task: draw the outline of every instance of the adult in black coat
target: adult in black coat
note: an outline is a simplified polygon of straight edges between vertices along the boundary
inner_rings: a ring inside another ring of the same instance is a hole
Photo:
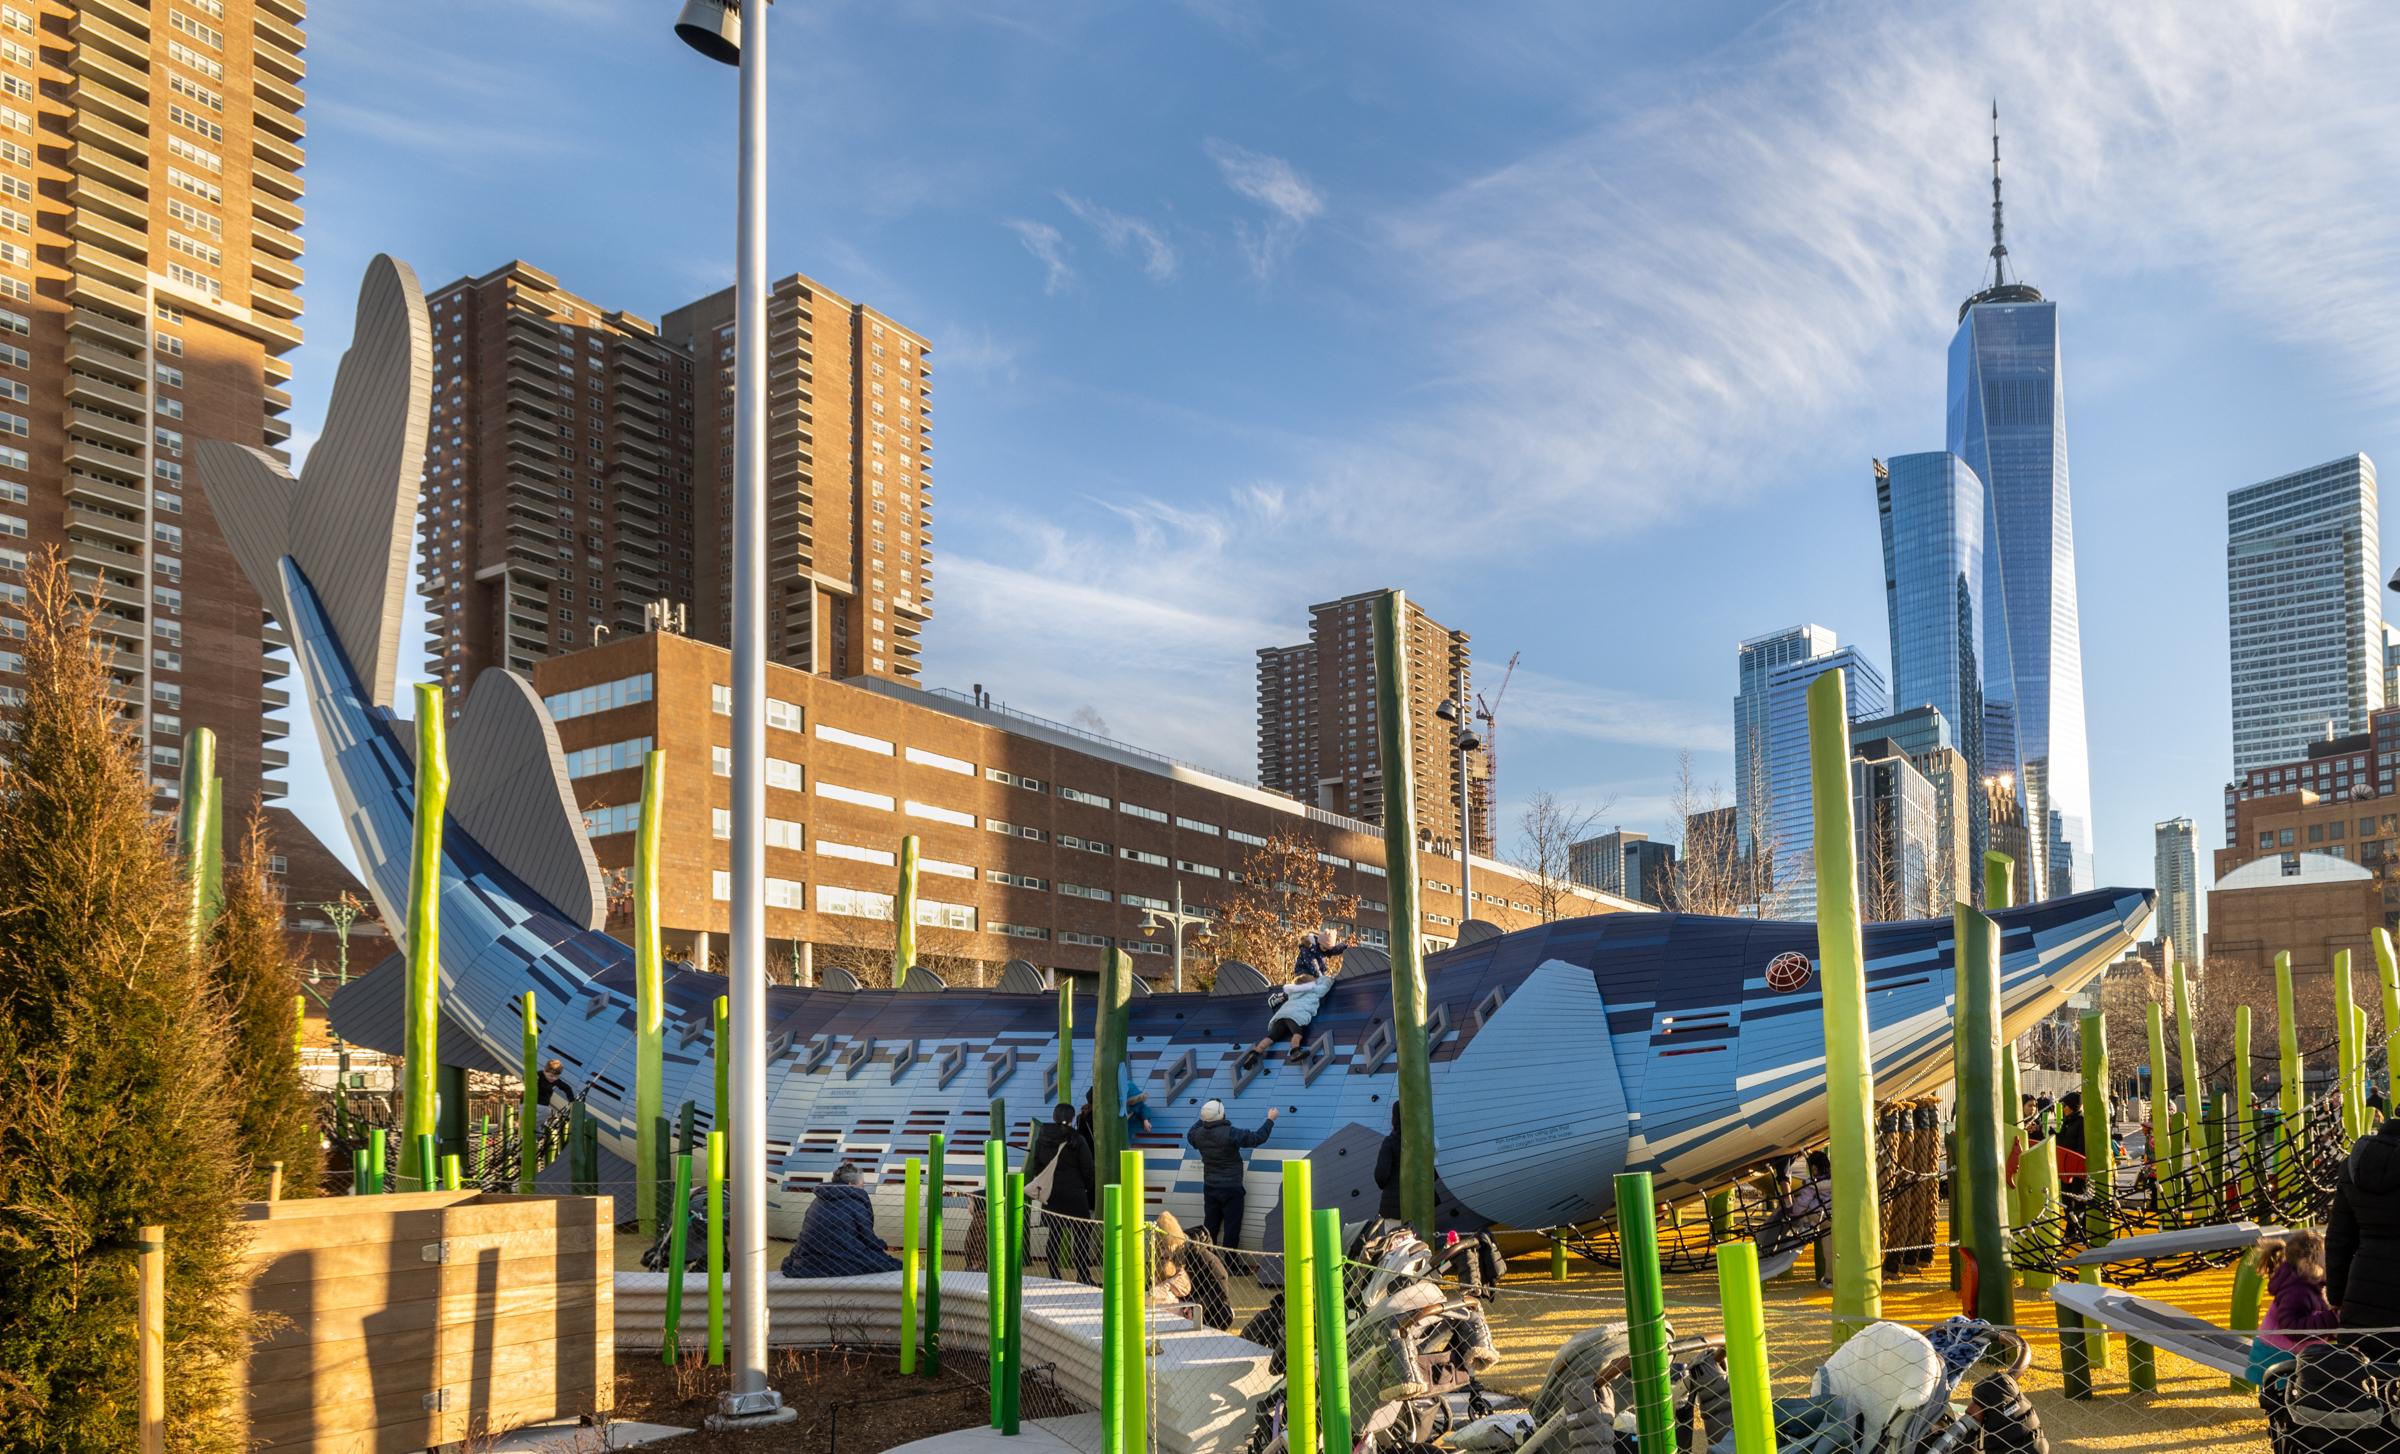
[[[1090,1223],[1095,1195],[1096,1175],[1092,1146],[1076,1128],[1074,1110],[1063,1102],[1054,1108],[1052,1121],[1038,1129],[1029,1150],[1026,1173],[1030,1184],[1056,1164],[1043,1205],[1049,1236],[1045,1253],[1051,1278],[1062,1279],[1061,1251],[1071,1254],[1079,1281],[1090,1283],[1094,1240]]]
[[[1396,1099],[1392,1107],[1391,1126],[1381,1143],[1374,1172],[1374,1179],[1379,1191],[1378,1215],[1386,1220],[1399,1221],[1402,1217],[1402,1201],[1400,1107]]]
[[[899,1270],[900,1262],[889,1254],[875,1226],[872,1202],[856,1168],[844,1163],[831,1182],[818,1188],[804,1219],[800,1235],[781,1267],[786,1277],[813,1278],[861,1275]]]
[[[2358,1141],[2340,1169],[2326,1233],[2326,1293],[2338,1310],[2340,1326],[2348,1328],[2400,1328],[2400,1120],[2388,1120],[2375,1133]],[[2378,1348],[2359,1350],[2371,1358],[2392,1357],[2391,1340],[2377,1339]]]
[[[1187,1131],[1187,1140],[1202,1161],[1204,1230],[1214,1245],[1231,1250],[1239,1247],[1246,1201],[1244,1152],[1267,1141],[1278,1113],[1274,1106],[1267,1109],[1265,1123],[1246,1131],[1228,1121],[1222,1100],[1212,1099],[1202,1105],[1199,1122]]]

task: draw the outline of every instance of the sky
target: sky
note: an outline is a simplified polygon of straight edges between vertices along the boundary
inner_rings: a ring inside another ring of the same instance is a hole
[[[771,12],[770,273],[805,272],[933,339],[934,603],[925,678],[1060,719],[1095,714],[1116,737],[1248,777],[1254,768],[1255,650],[1305,639],[1309,603],[1394,586],[1473,639],[1486,698],[1520,657],[1497,711],[1502,851],[1526,797],[1545,790],[1609,823],[1668,837],[1680,755],[1701,783],[1730,783],[1735,642],[1806,619],[1890,663],[1870,459],[1942,447],[1945,346],[1989,250],[1989,107],[2000,105],[2012,263],[2060,307],[2100,883],[2149,885],[2154,821],[2188,815],[2215,849],[2230,761],[2223,502],[2228,489],[2355,451],[2400,460],[2400,92],[2400,11],[2363,4],[2031,0],[2005,7],[1816,3],[1384,5],[1243,0],[785,0]],[[731,282],[734,78],[672,38],[673,0],[423,0],[317,7],[310,24],[307,346],[295,355],[295,450],[314,434],[367,259],[391,252],[431,287],[524,257],[590,300],[652,317]],[[305,722],[294,724],[293,807],[346,852]]]

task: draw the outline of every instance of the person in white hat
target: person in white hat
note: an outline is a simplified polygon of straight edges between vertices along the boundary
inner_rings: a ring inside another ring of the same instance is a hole
[[[1200,1121],[1187,1132],[1187,1141],[1201,1157],[1203,1173],[1204,1228],[1210,1240],[1221,1248],[1237,1248],[1241,1234],[1244,1205],[1245,1150],[1266,1142],[1278,1113],[1275,1107],[1268,1108],[1265,1122],[1254,1130],[1245,1131],[1228,1122],[1222,1100],[1210,1099],[1200,1108]]]

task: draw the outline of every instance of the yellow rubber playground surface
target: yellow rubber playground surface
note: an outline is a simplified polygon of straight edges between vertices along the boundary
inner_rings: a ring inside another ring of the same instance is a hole
[[[2073,1402],[2064,1397],[2053,1306],[2044,1293],[2019,1291],[2017,1303],[2020,1332],[2033,1344],[2033,1364],[2024,1381],[2054,1451],[2141,1450],[2151,1454],[2204,1450],[2265,1454],[2270,1446],[2255,1394],[2231,1389],[2225,1376],[2162,1350],[2157,1355],[2157,1392],[2139,1394],[2128,1389],[2122,1340],[2111,1337],[2109,1365],[2094,1371],[2094,1397]],[[1494,1388],[1527,1393],[1538,1384],[1552,1352],[1574,1332],[1623,1317],[1619,1273],[1570,1257],[1565,1281],[1551,1281],[1546,1261],[1537,1256],[1516,1259],[1489,1316],[1505,1360],[1486,1379]],[[1806,1256],[1792,1274],[1766,1285],[1767,1340],[1777,1395],[1800,1394],[1829,1346],[1830,1296],[1814,1282]],[[1885,1282],[1884,1317],[1913,1326],[1929,1328],[1959,1311],[1941,1260],[1922,1273]],[[2134,1291],[2220,1324],[2227,1319],[2233,1274],[2230,1267],[2184,1279],[2144,1284]],[[1715,1274],[1667,1274],[1664,1286],[1670,1320],[1679,1334],[1717,1332],[1721,1325]]]

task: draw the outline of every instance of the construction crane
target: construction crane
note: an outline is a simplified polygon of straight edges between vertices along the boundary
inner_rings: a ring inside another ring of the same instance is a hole
[[[1475,716],[1485,724],[1484,742],[1486,767],[1485,792],[1487,804],[1496,803],[1497,743],[1496,708],[1505,694],[1521,656],[1521,652],[1512,653],[1505,669],[1502,681],[1488,700],[1479,692],[1476,697]],[[1469,821],[1461,827],[1471,840],[1473,830],[1470,808]]]

